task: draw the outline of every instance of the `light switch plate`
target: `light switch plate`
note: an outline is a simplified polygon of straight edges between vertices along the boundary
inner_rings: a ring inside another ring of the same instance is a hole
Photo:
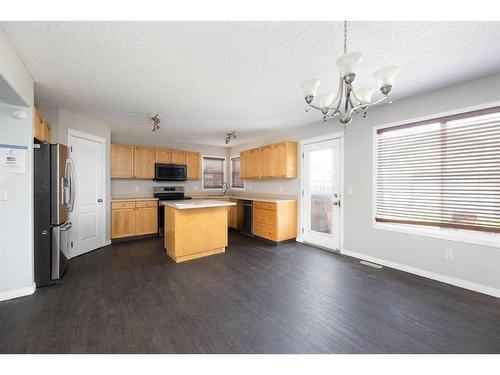
[[[0,201],[7,201],[7,189],[3,188],[5,189],[0,189]]]

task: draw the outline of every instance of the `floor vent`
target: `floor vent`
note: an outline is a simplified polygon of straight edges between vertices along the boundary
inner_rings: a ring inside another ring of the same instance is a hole
[[[382,266],[377,264],[366,261],[362,260],[364,261],[360,261],[361,264],[369,266],[373,268],[380,269],[382,268]]]

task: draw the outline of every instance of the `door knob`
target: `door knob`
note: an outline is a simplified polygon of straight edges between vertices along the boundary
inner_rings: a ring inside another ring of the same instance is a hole
[[[338,201],[334,201],[333,204],[335,206],[339,206],[340,208],[340,200],[336,200]]]
[[[103,199],[99,198],[97,201],[98,203],[102,203],[103,201]]]

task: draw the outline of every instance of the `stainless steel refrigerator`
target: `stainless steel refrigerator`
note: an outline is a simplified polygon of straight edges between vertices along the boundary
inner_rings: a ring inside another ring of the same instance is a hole
[[[34,146],[34,248],[35,282],[37,287],[47,286],[56,283],[62,276],[67,266],[67,258],[62,250],[62,244],[69,243],[64,237],[68,235],[72,225],[68,219],[69,213],[73,210],[75,198],[75,175],[72,161],[68,157],[68,147],[61,144],[51,144],[41,143]]]

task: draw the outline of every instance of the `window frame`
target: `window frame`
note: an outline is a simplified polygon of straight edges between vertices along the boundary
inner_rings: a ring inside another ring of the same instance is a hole
[[[202,175],[201,184],[202,190],[207,191],[221,190],[222,188],[217,187],[211,188],[206,188],[204,184],[205,180],[205,158],[214,158],[223,160],[223,183],[227,183],[227,172],[226,170],[227,166],[226,161],[227,163],[227,158],[224,156],[204,155],[202,155]]]
[[[496,111],[500,112],[500,102],[490,104],[472,107],[409,119],[388,124],[379,125],[372,128],[372,199],[371,221],[373,229],[390,231],[407,234],[473,244],[491,247],[500,248],[500,233],[475,231],[463,229],[458,229],[442,227],[434,227],[415,224],[405,224],[381,222],[376,222],[377,182],[377,169],[378,149],[377,144],[378,130],[391,127],[404,126],[404,125],[422,122],[443,120],[447,117],[458,117],[478,111]]]
[[[233,190],[237,190],[244,191],[246,187],[245,184],[245,180],[243,179],[241,179],[241,158],[239,154],[238,156],[236,156],[230,157],[230,161],[229,162],[230,166],[229,177],[230,180],[229,189]],[[244,182],[243,183],[243,187],[233,187],[233,165],[232,163],[233,159],[240,159],[240,181]]]

